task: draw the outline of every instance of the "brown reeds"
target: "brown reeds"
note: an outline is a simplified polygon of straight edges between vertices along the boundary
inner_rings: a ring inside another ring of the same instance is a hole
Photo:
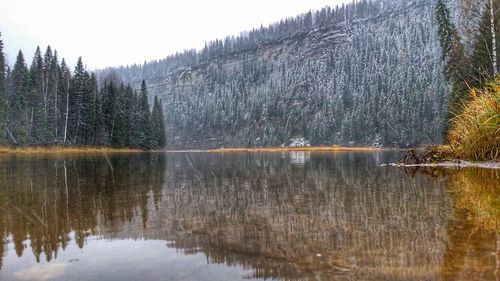
[[[500,78],[487,86],[484,90],[478,91],[474,89],[471,92],[471,100],[464,104],[463,112],[455,117],[452,121],[452,126],[448,134],[448,139],[452,149],[460,158],[476,161],[495,160],[499,160],[500,154]]]

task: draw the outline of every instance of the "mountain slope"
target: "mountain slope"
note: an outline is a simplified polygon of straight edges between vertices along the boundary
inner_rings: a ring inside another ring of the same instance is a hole
[[[261,28],[239,36],[211,42],[200,52],[190,51],[146,64],[104,70],[99,73],[101,78],[113,73],[126,82],[137,86],[143,78],[149,84],[151,97],[159,95],[165,104],[168,146],[174,148],[206,148],[226,146],[268,146],[279,145],[294,137],[304,137],[314,144],[409,146],[418,144],[441,142],[441,119],[447,87],[441,72],[440,52],[432,0],[406,1],[389,0],[375,1],[366,0],[333,9],[328,8],[281,21],[266,28]]]

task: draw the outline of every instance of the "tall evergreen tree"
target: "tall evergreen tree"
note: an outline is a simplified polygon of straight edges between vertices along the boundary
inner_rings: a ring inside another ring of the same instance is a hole
[[[117,113],[117,88],[114,81],[110,80],[105,83],[102,92],[102,106],[101,104],[102,127],[104,128],[104,132],[103,141],[105,145],[112,145],[113,139],[115,139],[115,128]]]
[[[51,82],[51,90],[50,95],[51,99],[49,101],[50,107],[49,105],[50,110],[48,118],[50,121],[50,131],[49,135],[51,140],[53,144],[58,144],[60,140],[60,116],[62,108],[62,93],[60,90],[61,74],[62,76],[61,70],[58,59],[58,54],[55,49],[49,68],[49,79]]]
[[[29,115],[27,99],[28,99],[29,87],[29,74],[23,54],[20,50],[11,73],[10,86],[7,99],[8,108],[7,119],[7,133],[9,142],[15,145],[21,145],[25,144],[27,140]]]
[[[151,147],[155,149],[159,149],[164,148],[166,144],[166,140],[165,125],[163,118],[164,118],[161,103],[155,95],[153,108],[151,116],[151,132],[152,136],[151,141]]]
[[[43,95],[45,91],[43,61],[40,48],[37,47],[29,70],[30,82],[29,89],[30,89],[27,101],[29,116],[28,140],[30,145],[34,145],[45,144],[45,139],[43,138],[46,126],[43,109]]]
[[[469,80],[466,71],[466,57],[464,52],[464,48],[460,40],[460,37],[456,28],[452,21],[450,11],[444,0],[437,0],[435,11],[438,24],[438,32],[441,45],[442,59],[445,63],[443,72],[445,76],[452,84],[452,89],[449,95],[447,112],[445,113],[444,124],[445,132],[449,125],[449,122],[453,116],[461,111],[462,106],[462,102],[468,95]]]
[[[147,93],[147,88],[145,80],[142,80],[140,92],[139,102],[139,106],[138,110],[139,112],[138,121],[139,141],[138,146],[143,149],[149,149],[151,146],[151,116]]]
[[[3,51],[3,43],[0,32],[0,144],[6,143],[7,137],[6,131],[7,109],[7,97],[6,76],[6,66],[5,59]]]
[[[60,120],[59,124],[61,135],[61,141],[60,141],[63,145],[67,145],[68,137],[70,105],[70,93],[71,73],[64,59],[62,59],[60,67],[60,82],[59,80],[61,102],[60,103],[61,107],[59,111],[59,120]]]
[[[495,75],[493,51],[493,43],[491,23],[491,14],[490,3],[488,2],[483,9],[483,13],[479,27],[476,34],[469,66],[470,85],[471,87],[482,88],[486,84],[493,79]],[[500,17],[496,16],[494,21],[494,25],[498,26]],[[494,30],[498,30],[498,28],[494,28]],[[494,4],[500,1],[495,1]]]
[[[91,128],[89,128],[91,112],[92,96],[88,89],[90,89],[89,85],[90,75],[85,69],[81,56],[77,62],[71,82],[70,99],[70,106],[69,127],[72,134],[72,142],[75,144],[88,144],[91,136]]]

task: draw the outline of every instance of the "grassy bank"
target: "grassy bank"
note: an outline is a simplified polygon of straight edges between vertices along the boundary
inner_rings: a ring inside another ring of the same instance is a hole
[[[225,148],[208,150],[208,152],[223,153],[253,152],[288,152],[292,151],[311,152],[370,152],[380,150],[380,148],[372,147],[343,147],[335,145],[333,146],[329,146],[307,147],[280,147],[258,148]]]
[[[447,137],[449,145],[434,145],[427,148],[418,156],[414,150],[409,151],[404,160],[397,164],[405,166],[418,166],[448,164],[455,166],[477,166],[476,163],[484,163],[493,167],[499,167],[500,159],[500,77],[482,90],[471,89],[469,100],[463,104],[462,112],[454,117],[451,121],[451,125]],[[475,163],[465,163],[467,162],[477,162]],[[463,163],[457,160],[463,160]]]
[[[145,152],[139,149],[119,148],[95,147],[65,147],[61,146],[45,147],[12,147],[0,146],[0,154],[41,154],[78,153],[134,153]]]
[[[499,160],[500,156],[500,78],[480,91],[473,89],[470,94],[470,101],[466,102],[463,107],[463,112],[452,119],[452,126],[448,134],[448,138],[451,151],[455,154],[457,158],[474,161],[484,161]]]

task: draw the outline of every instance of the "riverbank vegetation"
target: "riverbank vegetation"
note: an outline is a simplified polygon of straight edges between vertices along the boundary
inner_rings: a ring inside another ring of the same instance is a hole
[[[37,48],[30,66],[26,64],[23,54],[20,50],[12,69],[6,62],[3,52],[3,44],[0,37],[0,145],[17,148],[36,147],[53,147],[57,150],[67,147],[73,148],[90,146],[148,150],[153,149],[162,149],[165,145],[165,129],[162,102],[155,97],[152,111],[148,99],[148,90],[144,80],[138,92],[129,85],[124,84],[111,74],[99,81],[94,73],[89,73],[80,57],[72,74],[64,59],[59,62],[58,53],[48,46],[44,54]],[[10,151],[20,151],[24,149],[10,149]]]
[[[462,113],[454,118],[451,123],[452,125],[449,131],[448,137],[452,151],[460,158],[480,161],[500,159],[500,79],[489,85],[484,89],[480,91],[472,90],[470,100],[464,105]]]
[[[448,158],[452,156],[459,159],[478,161],[484,161],[499,160],[500,152],[500,90],[499,65],[497,61],[498,53],[496,38],[500,26],[500,14],[494,13],[500,5],[500,1],[496,0],[482,1],[472,1],[470,7],[464,7],[462,12],[468,16],[467,26],[456,27],[453,21],[449,9],[443,0],[438,0],[436,6],[436,13],[439,29],[439,34],[442,52],[442,59],[445,65],[443,71],[451,86],[446,115],[445,135],[450,147],[435,147],[430,149],[437,158]]]

